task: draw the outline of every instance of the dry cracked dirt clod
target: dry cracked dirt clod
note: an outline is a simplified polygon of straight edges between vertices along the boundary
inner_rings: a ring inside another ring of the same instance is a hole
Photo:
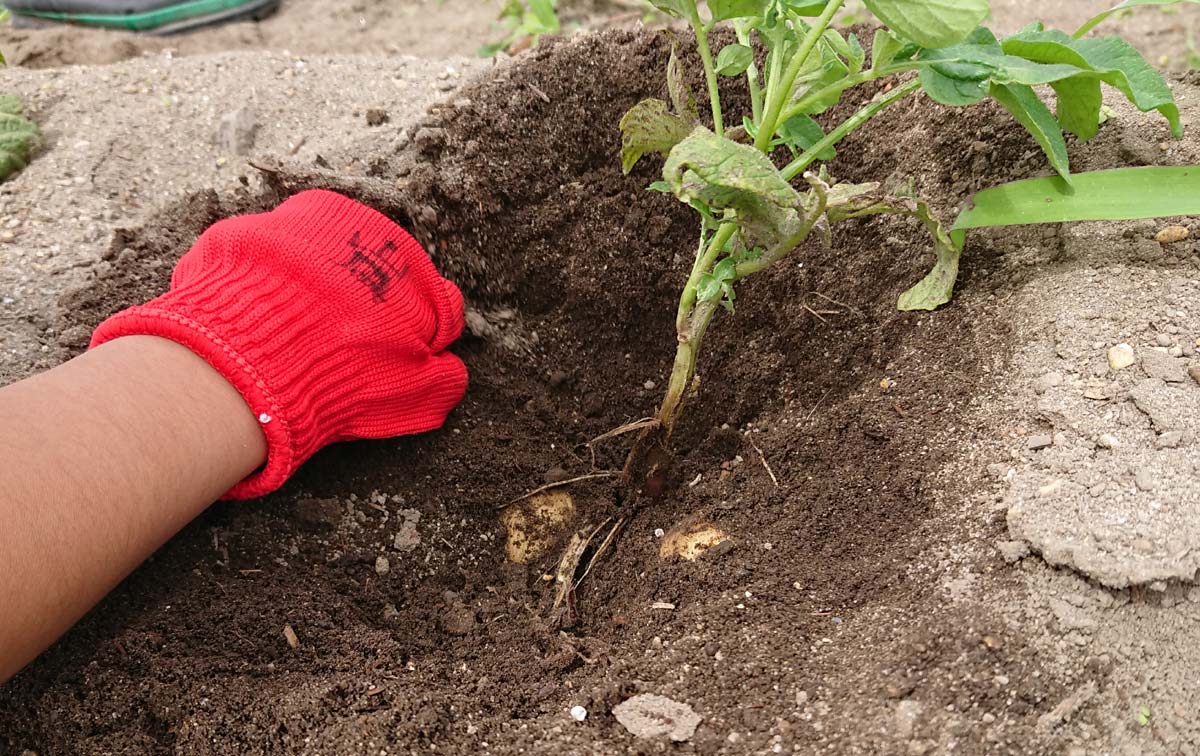
[[[694,734],[702,719],[689,705],[658,694],[647,693],[634,696],[614,707],[612,711],[618,722],[635,737],[652,739],[666,737],[675,742],[683,742],[689,740]]]

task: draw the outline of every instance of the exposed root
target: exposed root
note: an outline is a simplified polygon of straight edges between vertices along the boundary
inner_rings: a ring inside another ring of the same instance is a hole
[[[595,564],[600,560],[614,541],[617,535],[628,519],[625,515],[617,520],[597,549],[591,555],[582,575],[576,580],[574,588],[577,589],[590,572]]]
[[[495,507],[498,509],[503,509],[514,504],[532,497],[542,492],[584,481],[595,479],[616,477],[622,473],[616,471],[600,471],[602,472],[592,473],[546,484],[515,498],[509,502]]]
[[[656,417],[646,417],[639,420],[627,423],[594,438],[586,443],[590,447],[604,440],[647,428],[656,426],[661,423]]]
[[[763,466],[776,488],[779,488],[779,483],[777,478],[766,459],[765,455],[760,447],[756,443],[751,434],[747,434],[746,437],[750,444],[759,455]]]
[[[564,551],[555,573],[555,582],[556,588],[555,597],[551,610],[551,619],[555,626],[562,628],[571,627],[576,623],[578,616],[575,604],[575,589],[577,585],[575,577],[588,546],[600,530],[611,521],[611,516],[589,531],[580,530],[573,534]]]
[[[564,551],[555,574],[556,589],[554,602],[551,608],[551,619],[558,628],[572,627],[578,620],[575,593],[596,564],[607,552],[628,519],[624,516],[614,522],[611,516],[589,530],[580,530],[573,535]],[[600,544],[589,553],[589,547],[596,537],[609,523],[613,523]]]

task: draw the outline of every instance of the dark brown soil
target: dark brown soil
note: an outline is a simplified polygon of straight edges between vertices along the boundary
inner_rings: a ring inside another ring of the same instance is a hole
[[[654,409],[672,356],[674,303],[694,245],[694,218],[674,199],[643,191],[659,168],[649,159],[626,179],[619,171],[617,121],[627,106],[659,91],[670,43],[664,37],[613,33],[548,46],[463,92],[420,127],[404,154],[377,154],[368,177],[270,168],[264,196],[197,196],[150,226],[123,234],[90,287],[66,299],[63,325],[78,342],[104,315],[163,289],[173,261],[204,226],[225,215],[263,207],[301,186],[333,186],[354,194],[410,225],[471,303],[473,331],[454,348],[471,366],[472,390],[443,430],[415,438],[337,446],[320,454],[282,491],[260,502],[217,505],[162,550],[53,649],[0,692],[0,752],[55,754],[465,753],[852,752],[925,752],[952,738],[958,752],[1045,752],[1062,746],[1034,725],[1067,689],[996,616],[944,596],[941,570],[924,555],[964,536],[937,523],[980,479],[950,479],[941,471],[961,440],[989,430],[968,425],[963,411],[1009,353],[1002,319],[988,317],[989,262],[1006,244],[1001,235],[973,243],[955,304],[936,314],[898,314],[894,301],[931,263],[924,232],[906,221],[885,218],[839,226],[829,250],[814,243],[740,290],[738,313],[718,318],[701,361],[702,384],[674,438],[679,486],[636,515],[578,592],[579,623],[562,634],[546,621],[553,555],[528,568],[506,564],[496,506],[541,483],[547,470],[590,471],[584,441]],[[946,214],[974,187],[1043,169],[1034,144],[992,109],[955,113],[913,100],[846,142],[831,170],[843,180],[914,179]],[[632,739],[608,712],[625,697],[646,690],[691,704],[705,719],[691,742],[674,746]],[[732,536],[733,550],[695,563],[662,562],[654,533],[700,512]],[[615,508],[614,492],[601,481],[572,488],[586,517],[597,518]],[[893,712],[905,698],[918,703],[913,732],[900,733]],[[417,515],[418,546],[394,549],[393,535]],[[599,467],[619,467],[625,447],[617,442],[600,452]],[[576,704],[589,709],[584,724],[566,714]],[[287,624],[300,640],[292,650],[281,632]],[[390,559],[390,573],[376,574],[379,554]]]

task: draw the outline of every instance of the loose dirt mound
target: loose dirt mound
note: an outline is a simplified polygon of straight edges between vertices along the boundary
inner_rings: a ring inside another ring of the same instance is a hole
[[[617,725],[609,709],[634,692],[654,692],[688,703],[704,718],[689,747],[697,752],[884,751],[910,741],[919,752],[952,743],[965,752],[1057,750],[1066,736],[1036,723],[1077,684],[1105,684],[1103,663],[1059,679],[1001,618],[975,604],[953,604],[942,590],[943,568],[921,560],[930,547],[962,539],[938,518],[984,484],[982,469],[951,477],[942,471],[965,442],[993,431],[967,411],[1010,354],[1008,327],[988,302],[1012,277],[994,275],[997,256],[1030,240],[1018,233],[979,238],[971,250],[956,303],[937,314],[897,314],[893,301],[931,263],[924,232],[901,219],[879,219],[842,227],[828,250],[815,243],[739,292],[739,312],[716,322],[701,368],[703,381],[675,439],[679,484],[662,503],[640,511],[579,591],[579,623],[563,634],[545,622],[551,557],[527,568],[506,564],[495,508],[557,472],[588,473],[592,462],[580,443],[653,409],[672,354],[674,302],[694,244],[691,212],[670,198],[645,193],[654,165],[620,176],[616,123],[627,106],[658,91],[670,44],[664,36],[606,34],[549,46],[467,89],[414,130],[406,151],[376,155],[369,179],[270,167],[266,194],[202,195],[115,241],[112,269],[66,300],[66,326],[85,326],[165,288],[171,263],[204,226],[228,214],[264,208],[301,186],[331,186],[363,198],[410,226],[469,300],[471,331],[456,348],[472,369],[472,390],[444,430],[416,438],[338,446],[318,455],[285,490],[259,503],[217,506],[166,547],[48,654],[4,689],[0,747],[51,752],[319,753],[448,752],[602,753],[649,752]],[[846,142],[832,172],[846,181],[911,178],[944,214],[980,186],[1043,169],[1036,144],[990,108],[959,114],[914,100]],[[733,537],[734,549],[695,563],[663,563],[654,534],[700,512]],[[580,510],[598,516],[615,507],[611,489],[593,482],[574,489]],[[999,517],[974,529],[975,536],[999,537],[1004,521]],[[613,467],[622,457],[619,446],[601,451],[598,466]],[[582,725],[566,714],[576,704],[591,712]],[[287,624],[300,640],[293,650],[281,632]]]

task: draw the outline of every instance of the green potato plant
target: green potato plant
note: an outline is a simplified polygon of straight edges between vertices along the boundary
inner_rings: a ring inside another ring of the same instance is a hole
[[[503,51],[511,49],[529,39],[529,46],[536,46],[541,34],[554,34],[560,31],[561,24],[556,11],[557,0],[507,0],[499,13],[498,23],[504,30],[504,36],[499,40],[486,44],[479,48],[478,55],[482,57],[493,57]]]
[[[919,220],[930,233],[937,261],[930,274],[898,298],[901,310],[932,310],[951,300],[966,229],[989,225],[1200,213],[1200,192],[1179,191],[1181,186],[1198,187],[1199,168],[1127,169],[1072,175],[1064,131],[1085,142],[1095,136],[1103,119],[1102,85],[1110,86],[1143,112],[1158,111],[1177,138],[1183,133],[1178,109],[1165,79],[1119,36],[1087,37],[1088,32],[1118,11],[1136,6],[1198,0],[1130,0],[1093,18],[1073,35],[1035,23],[1002,39],[981,24],[990,13],[988,0],[863,0],[868,12],[884,26],[875,33],[869,57],[859,40],[830,27],[846,0],[706,0],[649,0],[659,11],[686,21],[694,31],[710,111],[704,119],[682,76],[683,62],[673,49],[666,72],[668,102],[651,98],[636,104],[621,120],[623,168],[627,174],[649,153],[664,157],[662,179],[648,188],[673,195],[696,210],[699,228],[694,263],[680,295],[676,320],[677,352],[663,401],[636,441],[624,469],[625,482],[650,489],[665,460],[665,443],[681,414],[705,337],[717,311],[734,311],[738,283],[786,258],[815,231],[826,238],[841,221],[884,213],[906,214]],[[896,102],[921,93],[946,106],[967,106],[992,98],[1026,128],[1041,147],[1057,176],[1009,185],[978,194],[955,226],[946,229],[923,200],[905,191],[885,191],[878,183],[838,184],[819,163],[834,158],[838,142]],[[751,111],[732,127],[720,99],[719,77],[745,77]],[[825,128],[815,119],[838,103],[846,91],[869,84],[880,92],[856,113]],[[709,36],[719,24],[731,24],[737,41],[713,51]],[[1047,88],[1054,97],[1056,109],[1047,106],[1035,87]],[[783,153],[789,161],[779,167],[771,157]],[[755,49],[766,51],[763,65],[756,64]]]
[[[40,136],[40,132],[37,126],[23,117],[21,103],[17,96],[0,94],[0,182],[27,165],[30,153]],[[9,18],[8,10],[0,6],[0,24]],[[0,67],[7,63],[0,52]]]

